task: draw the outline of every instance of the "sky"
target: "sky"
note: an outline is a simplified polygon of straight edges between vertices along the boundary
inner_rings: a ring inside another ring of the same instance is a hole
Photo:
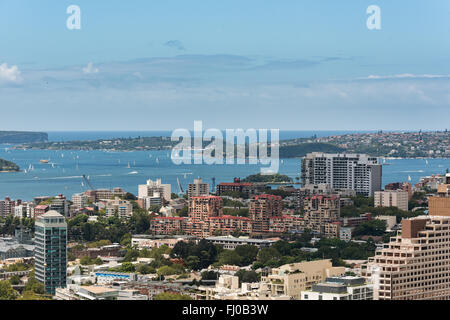
[[[366,0],[282,0],[214,0],[163,0],[104,1],[96,0],[0,0],[0,117],[9,121],[1,121],[0,130],[35,130],[46,131],[79,130],[170,130],[178,128],[192,129],[194,120],[202,120],[204,128],[277,128],[283,130],[441,130],[448,128],[450,109],[450,2],[446,0],[400,0],[394,1]],[[368,30],[366,23],[370,15],[366,11],[371,4],[381,8],[381,30]],[[81,29],[69,30],[66,24],[68,18],[67,7],[77,5],[81,11]]]

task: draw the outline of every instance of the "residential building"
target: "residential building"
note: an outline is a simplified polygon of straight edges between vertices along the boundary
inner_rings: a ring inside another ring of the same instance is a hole
[[[105,209],[106,211],[106,215],[109,217],[113,216],[116,214],[121,218],[130,218],[133,212],[133,208],[132,203],[126,200],[121,200],[121,199],[117,197],[113,200],[111,200],[107,201]]]
[[[332,260],[317,260],[315,261],[303,262],[284,265],[278,268],[271,269],[270,273],[262,275],[261,282],[267,283],[272,296],[286,295],[295,300],[301,300],[301,295],[302,291],[311,290],[313,285],[317,283],[322,282],[328,277],[331,277],[344,275],[345,271],[345,267],[333,267],[331,261]]]
[[[357,194],[365,196],[373,196],[374,192],[381,190],[382,167],[377,158],[362,154],[330,154],[315,152],[306,155],[302,161],[301,171],[302,187],[309,187],[321,184],[325,184],[336,190],[350,189],[355,190]]]
[[[307,228],[318,234],[320,234],[326,237],[339,237],[339,233],[340,203],[339,196],[331,195],[315,195],[304,200],[304,214],[305,228]]]
[[[258,233],[269,232],[270,218],[277,217],[281,217],[283,208],[282,201],[282,197],[278,196],[264,194],[255,196],[254,198],[250,200],[250,206],[249,210],[250,216],[253,221],[253,233]]]
[[[450,216],[450,173],[446,174],[446,178],[445,183],[440,184],[437,189],[437,196],[429,197],[428,201],[429,205],[429,215]]]
[[[50,210],[56,211],[65,217],[69,217],[69,204],[66,198],[66,197],[61,194],[59,194],[59,195],[53,198],[51,203],[49,207]]]
[[[74,194],[72,197],[72,201],[74,206],[79,209],[83,208],[87,206],[89,202],[89,198],[88,195],[84,194]]]
[[[375,291],[375,299],[384,300],[450,300],[450,279],[449,275],[450,263],[449,257],[450,247],[450,216],[420,216],[402,221],[402,234],[394,237],[381,249],[376,251],[375,257],[371,258],[368,263],[362,266],[361,275],[374,285]]]
[[[375,207],[396,207],[401,210],[408,211],[408,202],[409,196],[407,191],[397,190],[389,190],[385,191],[376,191],[374,195],[374,203]]]
[[[188,198],[202,196],[207,196],[210,194],[209,191],[209,185],[208,183],[204,183],[201,178],[197,178],[199,179],[194,179],[194,182],[188,185],[187,194]]]
[[[312,285],[312,289],[308,291],[302,291],[302,296],[301,300],[373,300],[373,285],[365,283],[365,279],[361,277],[347,276],[342,277],[336,277],[326,278],[325,282],[318,283]]]
[[[161,195],[165,201],[170,201],[171,199],[171,185],[169,184],[162,184],[162,183],[161,179],[157,179],[156,181],[148,180],[145,185],[139,185],[138,188],[138,199],[142,199],[146,197],[150,197],[154,196],[155,192]]]
[[[36,280],[44,284],[46,293],[54,294],[56,288],[65,287],[66,283],[67,257],[67,224],[64,217],[59,213],[55,211],[50,211],[36,218],[35,227],[35,274]]]
[[[222,236],[218,237],[207,237],[206,240],[216,245],[221,245],[225,249],[230,250],[234,250],[237,246],[248,245],[252,245],[256,246],[260,249],[269,247],[276,242],[272,240],[259,239],[255,239],[244,237],[240,237],[238,238],[230,236]]]
[[[216,190],[216,194],[220,196],[225,194],[229,192],[236,192],[244,194],[248,198],[256,194],[258,189],[254,184],[250,183],[245,183],[241,182],[239,178],[235,178],[233,183],[221,183],[217,186]]]

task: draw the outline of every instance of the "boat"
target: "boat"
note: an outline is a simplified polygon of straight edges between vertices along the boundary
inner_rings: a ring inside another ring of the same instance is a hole
[[[40,162],[45,164],[49,163],[49,160],[41,159]]]

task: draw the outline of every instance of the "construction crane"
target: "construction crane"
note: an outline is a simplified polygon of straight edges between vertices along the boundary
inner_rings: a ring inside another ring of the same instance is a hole
[[[88,187],[92,189],[90,190],[95,190],[95,189],[90,182],[88,178],[89,177],[85,177],[87,176],[83,174],[82,177],[85,182],[86,182],[87,186],[90,186]]]
[[[184,194],[184,192],[180,182],[179,178],[177,178],[177,182],[180,193],[180,194]]]

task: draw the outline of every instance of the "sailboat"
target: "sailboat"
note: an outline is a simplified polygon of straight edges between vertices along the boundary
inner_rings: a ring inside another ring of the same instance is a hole
[[[159,164],[159,160],[160,159],[156,158],[156,163]]]
[[[129,161],[127,167],[127,168],[131,168]]]
[[[408,177],[408,181],[412,181],[410,174]]]
[[[427,166],[429,163],[427,159],[425,161]]]

